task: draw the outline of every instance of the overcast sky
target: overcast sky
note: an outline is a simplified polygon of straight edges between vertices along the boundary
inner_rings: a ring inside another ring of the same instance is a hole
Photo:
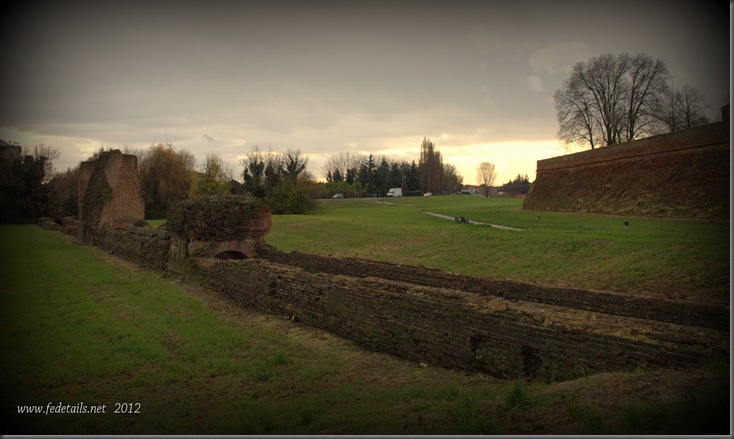
[[[495,162],[500,184],[520,173],[534,179],[536,161],[568,152],[557,138],[558,126],[552,96],[568,77],[574,64],[605,53],[645,53],[666,62],[676,86],[690,84],[706,95],[710,118],[715,119],[729,92],[731,3],[717,0],[511,1],[205,1],[24,1],[0,4],[3,19],[0,139],[31,147],[41,142],[61,149],[61,157],[54,162],[59,171],[75,165],[101,147],[145,147],[168,139],[176,149],[190,150],[201,164],[207,153],[216,153],[242,171],[237,161],[255,145],[280,150],[299,149],[309,157],[309,170],[319,178],[326,158],[341,151],[388,156],[396,160],[418,160],[422,138],[431,138],[447,162],[456,165],[466,184],[474,184],[478,162]]]

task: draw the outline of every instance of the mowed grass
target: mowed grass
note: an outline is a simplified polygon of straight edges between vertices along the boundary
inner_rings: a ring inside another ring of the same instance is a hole
[[[600,215],[523,211],[521,199],[477,196],[437,196],[392,199],[324,201],[313,215],[274,216],[272,229],[266,237],[267,242],[284,251],[292,250],[338,256],[351,256],[432,267],[457,273],[562,286],[705,300],[728,303],[729,289],[729,223],[686,220],[604,216]],[[487,226],[462,224],[427,215],[422,212],[432,212],[452,216],[463,216],[470,220],[525,229],[521,232],[504,230]]]
[[[363,353],[352,344],[319,331],[301,327],[283,319],[253,313],[235,318],[236,310],[219,312],[175,281],[163,277],[163,272],[143,270],[114,259],[98,248],[73,244],[67,236],[30,226],[4,226],[0,228],[2,247],[0,276],[3,280],[0,316],[3,326],[1,367],[3,374],[0,390],[5,433],[46,434],[216,434],[415,433],[468,433],[495,432],[497,427],[495,414],[486,409],[478,418],[462,412],[464,406],[478,410],[504,389],[500,381],[434,368],[426,368],[375,353]],[[17,414],[20,405],[59,405],[106,405],[106,414]],[[115,403],[132,403],[141,413],[114,414]],[[219,306],[224,310],[233,305],[225,303]]]
[[[496,380],[483,376],[418,365],[381,354],[366,352],[337,337],[278,318],[237,308],[214,293],[186,284],[161,271],[144,270],[110,256],[99,248],[80,245],[64,235],[30,226],[0,226],[0,319],[2,326],[0,406],[5,434],[122,434],[126,435],[241,434],[494,434],[529,431],[549,425],[555,433],[611,432],[682,433],[722,432],[722,420],[728,419],[728,386],[717,386],[718,392],[699,392],[700,385],[671,402],[625,405],[624,418],[615,410],[600,411],[580,396],[567,403],[570,394],[561,387],[556,393],[550,385]],[[19,414],[18,406],[106,406],[105,413]],[[622,375],[624,382],[636,383],[650,379],[648,375]],[[117,403],[127,403],[139,413],[114,413]],[[651,386],[682,382],[662,376]],[[671,413],[685,421],[671,429]],[[533,421],[518,424],[517,415]],[[630,398],[637,401],[637,389]],[[621,387],[614,383],[609,392]]]

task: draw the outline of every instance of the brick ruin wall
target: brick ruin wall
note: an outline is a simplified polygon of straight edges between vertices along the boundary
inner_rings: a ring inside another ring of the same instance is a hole
[[[84,234],[91,238],[100,230],[106,226],[116,229],[125,229],[144,219],[144,203],[137,176],[137,159],[135,155],[124,154],[118,150],[103,152],[99,158],[93,161],[88,161],[80,163],[80,177],[78,183],[78,194],[80,219]]]
[[[624,316],[687,325],[697,326],[725,331],[729,329],[729,310],[712,304],[698,303],[682,300],[630,296],[600,291],[542,286],[524,282],[500,280],[482,277],[454,274],[437,269],[354,258],[341,258],[296,252],[283,252],[265,244],[259,247],[258,257],[281,264],[300,268],[311,273],[339,274],[354,277],[374,277],[401,282],[446,289],[454,289],[487,296],[496,296],[507,300],[539,303],[620,316]]]
[[[729,358],[729,311],[700,304],[660,299],[641,299],[608,293],[544,287],[528,284],[457,275],[429,268],[356,259],[281,252],[266,245],[259,245],[255,259],[230,260],[207,257],[190,257],[180,262],[175,271],[227,296],[239,305],[290,318],[352,340],[366,348],[437,366],[487,373],[497,377],[514,378],[520,375],[536,380],[561,380],[606,371],[633,370],[640,367],[692,368],[714,359]],[[173,232],[133,226],[126,230],[104,229],[95,243],[115,254],[150,268],[166,268],[170,255],[170,237]]]
[[[364,347],[443,367],[485,372],[498,377],[515,378],[521,375],[530,379],[561,380],[606,371],[632,370],[647,366],[686,368],[698,366],[713,358],[728,356],[729,332],[697,327],[607,314],[532,302],[514,301],[490,294],[480,294],[454,289],[432,287],[374,277],[356,277],[315,272],[262,259],[231,261],[203,258],[189,260],[188,273],[204,285],[222,292],[243,306],[286,316],[355,341]]]
[[[166,230],[132,225],[113,227],[106,222],[86,234],[84,220],[64,218],[61,226],[48,219],[39,221],[40,226],[71,235],[146,267],[176,271],[228,296],[237,304],[294,319],[350,339],[367,348],[438,366],[484,372],[500,377],[525,377],[544,380],[560,380],[603,371],[631,370],[643,366],[690,368],[711,360],[729,357],[729,309],[677,300],[632,297],[613,293],[546,287],[530,284],[459,275],[428,268],[359,259],[282,252],[265,244],[264,237],[270,227],[270,211],[262,201],[240,196],[201,198],[180,203],[170,212]],[[239,253],[241,260],[221,259],[212,256],[231,256]]]
[[[537,161],[536,178],[524,200],[523,209],[549,211],[585,212],[618,215],[697,218],[728,220],[730,216],[730,141],[729,122],[725,121],[686,130],[544,160]]]

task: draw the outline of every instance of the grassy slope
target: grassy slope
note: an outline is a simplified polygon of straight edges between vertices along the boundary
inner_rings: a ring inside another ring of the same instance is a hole
[[[696,294],[702,298],[728,303],[729,289],[729,223],[631,218],[629,227],[624,226],[624,218],[593,215],[522,211],[520,199],[471,196],[447,196],[394,199],[391,204],[352,200],[322,203],[320,211],[308,216],[274,216],[272,229],[265,240],[281,249],[344,256],[355,256],[434,267],[458,273],[576,287],[625,292],[648,293],[681,298]],[[471,220],[528,229],[521,233],[483,226],[469,226],[425,215],[425,211],[464,217]]]
[[[233,315],[229,304],[219,304],[222,314],[211,309],[210,303],[173,281],[162,279],[160,272],[146,271],[115,260],[99,249],[71,244],[65,236],[30,226],[0,227],[2,254],[0,269],[3,285],[0,319],[3,323],[1,408],[7,433],[60,434],[204,434],[323,433],[488,432],[497,429],[495,415],[489,411],[477,418],[461,412],[463,407],[485,406],[505,387],[501,382],[440,369],[424,368],[383,355],[366,353],[328,334],[255,314]],[[17,404],[56,405],[81,403],[107,406],[107,414],[17,415]],[[115,402],[141,403],[140,415],[110,414]]]
[[[653,396],[640,406],[636,387],[627,398],[612,398],[624,406],[625,412],[608,407],[610,395],[626,383],[643,383],[655,376],[645,373],[594,378],[593,388],[609,387],[602,397],[586,402],[583,383],[569,391],[562,382],[557,392],[551,385],[510,383],[401,361],[386,355],[362,352],[353,345],[323,332],[234,308],[214,295],[162,277],[162,272],[143,270],[119,261],[99,249],[70,243],[68,237],[31,226],[0,226],[0,259],[2,340],[0,401],[5,433],[60,434],[297,434],[326,433],[421,434],[502,433],[542,431],[559,433],[602,432],[720,432],[720,419],[727,419],[728,384],[713,395],[700,393],[701,381],[712,383],[707,371],[675,392],[677,396],[685,388],[686,399],[661,401]],[[17,405],[78,404],[107,405],[107,414],[17,415]],[[140,414],[111,414],[115,402],[141,403]],[[654,390],[685,382],[679,372],[675,379],[663,374],[649,385]],[[414,220],[419,223],[431,218],[419,215]],[[593,403],[597,400],[608,401],[600,408]],[[715,410],[724,406],[724,416]],[[684,425],[670,423],[683,419]]]

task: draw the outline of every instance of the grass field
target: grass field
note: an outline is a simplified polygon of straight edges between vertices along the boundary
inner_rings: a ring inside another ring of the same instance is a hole
[[[522,211],[522,199],[473,196],[444,196],[383,199],[378,201],[352,200],[324,201],[316,213],[309,215],[274,216],[272,229],[266,237],[267,242],[285,251],[293,250],[339,256],[351,256],[427,266],[458,273],[555,285],[682,298],[691,298],[729,303],[729,223],[697,221],[615,217],[596,215]],[[431,212],[452,216],[463,216],[469,220],[526,229],[520,233],[486,226],[459,224],[422,213]]]
[[[565,383],[543,384],[508,381],[421,365],[363,350],[335,336],[276,317],[241,309],[215,294],[159,271],[143,270],[93,247],[81,245],[61,234],[29,226],[1,226],[0,231],[0,258],[2,342],[0,402],[5,434],[499,434],[504,433],[727,434],[729,414],[729,365],[711,365],[698,371],[649,371],[599,375]],[[660,276],[674,272],[664,267],[690,255],[706,256],[711,264],[728,258],[718,241],[729,235],[720,224],[632,219],[630,227],[619,230],[617,218],[543,214],[533,228],[537,214],[518,211],[518,200],[439,197],[397,200],[400,206],[356,201],[328,204],[315,215],[274,217],[269,241],[278,247],[421,263],[461,272],[531,279],[534,273],[544,273],[544,282],[574,283],[573,262],[584,261],[591,272],[594,259],[613,259],[611,248],[650,252],[679,251],[677,257],[663,256],[648,270]],[[20,414],[18,406],[106,406],[105,414]],[[462,225],[425,215],[423,211],[465,216],[470,219],[525,228],[525,232],[509,232],[486,227]],[[553,260],[532,244],[534,236],[563,260],[561,276],[529,259]],[[514,269],[509,262],[489,262],[511,256],[516,246],[515,263],[532,267]],[[598,238],[610,241],[600,253],[586,248]],[[687,271],[692,286],[713,276]],[[126,403],[140,413],[114,413],[117,404]],[[594,285],[592,274],[577,277]],[[657,239],[644,238],[645,232],[656,234]],[[608,268],[622,263],[606,261]]]

